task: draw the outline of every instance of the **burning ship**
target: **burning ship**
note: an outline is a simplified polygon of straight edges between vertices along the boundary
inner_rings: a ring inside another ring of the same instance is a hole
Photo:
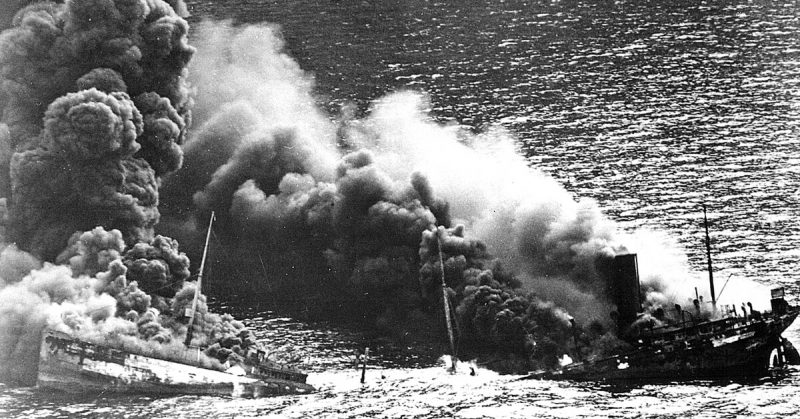
[[[38,366],[37,387],[45,389],[51,389],[74,393],[139,393],[169,395],[213,395],[243,397],[258,397],[293,394],[306,394],[314,391],[313,387],[306,383],[307,375],[289,366],[270,361],[265,350],[261,349],[251,351],[242,359],[222,364],[215,362],[205,355],[202,348],[192,345],[192,326],[197,308],[209,240],[214,217],[212,212],[192,306],[185,314],[188,319],[187,335],[182,350],[172,351],[167,355],[159,351],[142,348],[127,348],[123,345],[92,341],[54,330],[45,330],[42,339]]]
[[[749,311],[743,305],[740,313],[733,307],[717,308],[712,284],[712,305],[715,316],[707,320],[700,320],[700,299],[694,301],[694,310],[686,310],[676,304],[674,308],[678,323],[653,328],[653,323],[639,319],[642,310],[636,254],[618,255],[612,263],[612,277],[618,310],[615,315],[622,339],[629,344],[629,350],[602,359],[582,360],[564,366],[557,371],[531,373],[530,378],[590,380],[727,378],[732,377],[764,376],[771,367],[800,363],[800,356],[790,342],[781,336],[782,332],[794,322],[800,310],[785,301],[783,287],[771,290],[771,312],[756,312],[748,302]],[[662,310],[657,310],[653,317],[659,321],[666,315]]]
[[[780,335],[795,321],[800,311],[800,307],[788,305],[783,287],[771,289],[771,311],[763,313],[753,309],[751,302],[741,306],[741,313],[733,306],[718,307],[715,294],[708,225],[704,207],[704,220],[712,312],[710,318],[702,319],[701,308],[702,296],[693,301],[694,309],[686,310],[676,303],[672,318],[679,321],[666,321],[667,313],[661,307],[648,319],[639,315],[643,312],[636,254],[617,255],[611,266],[611,293],[618,310],[613,313],[621,338],[629,345],[629,349],[615,355],[599,359],[589,359],[567,364],[557,371],[540,371],[530,374],[529,378],[589,380],[670,379],[757,377],[766,375],[771,367],[782,367],[788,364],[800,364],[800,355],[791,343]],[[656,320],[661,326],[655,327]]]
[[[73,393],[133,393],[169,395],[215,395],[239,397],[260,397],[291,394],[303,394],[313,392],[314,388],[306,383],[306,374],[289,367],[266,360],[262,353],[224,370],[212,368],[201,362],[203,356],[201,348],[188,348],[177,356],[163,357],[156,353],[139,350],[135,351],[77,338],[61,332],[49,330],[44,333],[40,354],[37,387],[45,389],[51,389]]]

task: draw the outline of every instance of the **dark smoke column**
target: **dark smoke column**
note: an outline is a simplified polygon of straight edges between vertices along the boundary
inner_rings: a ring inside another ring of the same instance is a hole
[[[551,369],[558,366],[559,358],[570,351],[569,340],[573,333],[570,314],[556,304],[543,300],[533,293],[525,291],[518,279],[487,251],[485,244],[477,240],[466,238],[463,225],[450,229],[439,227],[437,231],[427,231],[423,233],[419,251],[421,260],[420,281],[426,300],[437,300],[439,295],[435,291],[440,280],[440,272],[444,272],[450,298],[455,304],[455,320],[458,326],[460,343],[467,357],[491,354],[486,359],[489,366],[497,370],[513,372],[534,369]],[[437,240],[441,240],[443,271],[439,264]]]
[[[33,4],[18,12],[11,28],[0,34],[0,68],[2,123],[0,127],[0,194],[8,199],[8,226],[6,239],[46,260],[53,260],[64,247],[72,234],[99,226],[119,229],[128,243],[152,239],[154,226],[158,221],[158,178],[178,169],[182,163],[181,147],[190,117],[186,67],[195,50],[187,44],[188,25],[174,10],[186,11],[183,3],[157,0],[97,0]]]

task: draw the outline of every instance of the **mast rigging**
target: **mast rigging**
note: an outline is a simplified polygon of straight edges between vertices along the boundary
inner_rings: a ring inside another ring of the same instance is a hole
[[[445,273],[443,261],[441,241],[440,238],[441,231],[437,228],[436,235],[440,268],[441,283],[442,289],[443,305],[445,316],[451,353],[451,371],[455,371],[457,362],[451,316],[450,312],[449,299],[446,282],[445,281]]]
[[[189,347],[192,339],[192,330],[199,298],[201,291],[203,271],[207,255],[208,247],[215,215],[214,211],[212,211],[208,226],[203,253],[196,283],[194,296],[187,326],[186,338],[184,344]]]

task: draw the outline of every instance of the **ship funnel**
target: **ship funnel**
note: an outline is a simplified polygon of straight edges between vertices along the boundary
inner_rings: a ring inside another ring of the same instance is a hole
[[[640,292],[640,285],[638,271],[638,264],[636,254],[615,255],[611,267],[610,295],[617,306],[618,320],[618,328],[623,329],[635,321],[638,313],[642,311]]]

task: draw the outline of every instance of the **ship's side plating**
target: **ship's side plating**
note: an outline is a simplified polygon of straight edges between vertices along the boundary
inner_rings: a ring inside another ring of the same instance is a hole
[[[274,395],[306,393],[314,390],[307,384],[278,379],[266,380],[232,374],[187,363],[182,363],[133,353],[76,339],[58,332],[45,331],[41,347],[37,385],[41,388],[54,389],[73,393],[96,392],[126,392],[160,394],[202,394],[244,397],[258,397]]]
[[[751,376],[761,375],[768,370],[772,352],[782,346],[781,332],[795,320],[797,311],[756,321],[734,318],[702,323],[696,326],[678,329],[669,333],[649,336],[652,340],[627,353],[588,362],[582,362],[567,366],[559,374],[564,378],[589,379],[681,378]]]
[[[741,317],[727,317],[719,320],[696,322],[686,325],[639,330],[632,334],[626,330],[636,319],[641,310],[640,288],[636,255],[629,254],[617,256],[611,266],[611,285],[610,294],[617,306],[616,319],[621,336],[632,344],[632,350],[610,357],[571,364],[557,372],[540,375],[541,377],[607,380],[611,379],[662,378],[676,379],[681,378],[746,376],[762,375],[768,370],[772,353],[776,350],[780,353],[785,346],[793,349],[780,335],[798,316],[798,310],[789,306],[783,298],[782,290],[773,291],[772,302],[773,312]]]

